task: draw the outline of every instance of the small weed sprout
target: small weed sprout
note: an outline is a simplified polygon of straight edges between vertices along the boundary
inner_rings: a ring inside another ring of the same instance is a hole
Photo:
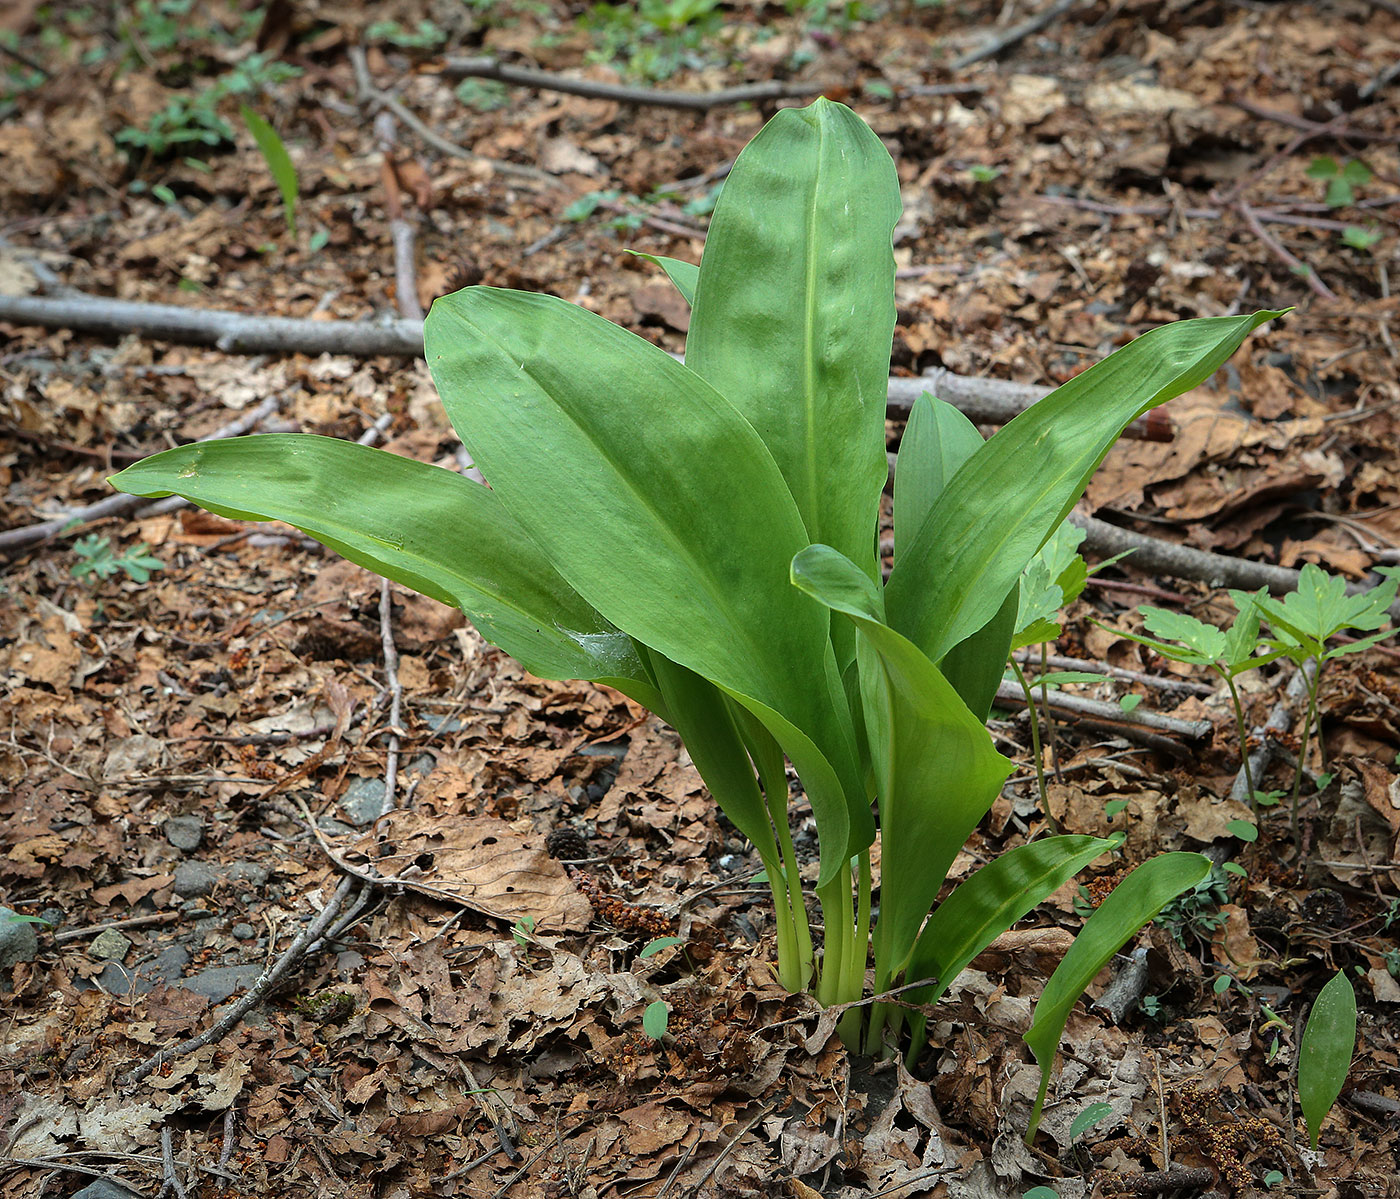
[[[72,548],[77,560],[69,569],[74,578],[86,579],[93,575],[98,580],[105,580],[120,572],[124,573],[135,582],[144,584],[149,580],[151,573],[164,567],[162,562],[147,552],[150,547],[142,541],[121,555],[116,554],[107,535],[89,534],[75,539]]]

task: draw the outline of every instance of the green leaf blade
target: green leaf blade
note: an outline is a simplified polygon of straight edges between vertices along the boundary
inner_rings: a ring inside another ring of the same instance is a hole
[[[1119,949],[1177,895],[1201,882],[1209,873],[1211,864],[1203,855],[1192,853],[1164,853],[1147,861],[1129,873],[1091,915],[1051,977],[1035,1007],[1032,1026],[1023,1036],[1041,1069],[1041,1084],[1026,1137],[1027,1143],[1034,1139],[1058,1044],[1070,1011],[1089,984]]]
[[[264,434],[179,447],[150,457],[111,477],[112,486],[132,494],[154,497],[177,494],[216,513],[238,520],[281,520],[296,527],[356,563],[469,614],[481,633],[543,678],[645,679],[631,642],[569,587],[490,490],[444,469],[346,441],[305,434]]]
[[[1340,1094],[1350,1069],[1356,1038],[1357,1010],[1354,990],[1344,971],[1339,971],[1323,988],[1313,1006],[1299,1047],[1298,1064],[1298,1084],[1300,1103],[1313,1151],[1317,1149],[1321,1126]]]
[[[1069,512],[1109,448],[1133,419],[1204,381],[1231,355],[1251,330],[1280,314],[1270,311],[1241,316],[1184,321],[1150,331],[1057,389],[1011,421],[965,463],[935,504],[906,554],[896,563],[885,594],[891,623],[936,661],[951,647],[990,621],[1023,568]]]
[[[807,108],[781,110],[740,153],[716,206],[701,261],[686,352],[687,364],[734,402],[763,437],[789,486],[811,541],[832,545],[875,578],[874,532],[878,499],[888,475],[884,431],[889,352],[895,318],[892,231],[900,210],[898,181],[890,155],[867,125],[843,105],[820,99]]]
[[[295,212],[299,194],[299,184],[296,169],[281,138],[269,122],[246,105],[240,105],[240,113],[261,152],[282,198],[288,231],[294,238],[296,234]]]

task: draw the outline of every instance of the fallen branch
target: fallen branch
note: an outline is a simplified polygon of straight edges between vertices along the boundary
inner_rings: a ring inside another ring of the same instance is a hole
[[[1206,697],[1215,695],[1215,688],[1210,685],[1176,677],[1150,674],[1095,661],[1056,654],[1050,654],[1045,664],[1057,670],[1081,671],[1098,673],[1113,678],[1139,683],[1153,689],[1179,691]],[[1013,656],[1022,665],[1037,666],[1041,664],[1041,657],[1037,650],[1016,650]]]
[[[422,356],[423,350],[421,322],[398,319],[347,321],[258,316],[235,312],[84,296],[56,298],[0,295],[0,322],[64,329],[122,337],[133,333],[155,339],[209,345],[225,352]]]
[[[1235,107],[1251,115],[1278,123],[1299,131],[1320,137],[1331,137],[1341,141],[1362,141],[1392,144],[1400,141],[1400,136],[1356,129],[1344,126],[1337,127],[1333,122],[1319,122],[1295,114],[1269,108],[1255,103],[1241,96],[1232,96],[1229,102]]]
[[[952,70],[959,71],[985,59],[997,56],[1030,35],[1039,31],[1074,7],[1078,0],[1055,0],[1045,10],[992,37],[978,48],[968,51],[954,59],[950,65]]]
[[[1143,711],[1139,708],[1127,713],[1117,704],[1054,692],[1048,694],[1048,703],[1054,709],[1097,721],[1110,723],[1127,735],[1135,728],[1193,740],[1203,739],[1212,733],[1213,727],[1209,720],[1188,721],[1158,713]],[[1018,683],[1007,680],[998,685],[997,703],[1025,706],[1025,697]]]
[[[634,87],[571,77],[536,69],[507,65],[491,56],[448,58],[443,73],[450,78],[488,78],[507,84],[629,104],[696,110],[748,102],[758,102],[818,95],[837,86],[834,82],[768,81],[707,92],[692,92]]]
[[[1319,276],[1313,268],[1296,257],[1264,228],[1254,209],[1242,200],[1236,199],[1232,205],[1263,244],[1294,273],[1304,278],[1310,288],[1324,300],[1336,301],[1337,297]]]
[[[40,523],[0,532],[0,552],[36,544],[59,534],[75,523],[83,524],[124,513],[146,502],[145,498],[120,493],[86,507],[70,509]],[[282,397],[271,397],[233,421],[219,428],[201,441],[207,441],[237,436],[246,433],[281,406]]]

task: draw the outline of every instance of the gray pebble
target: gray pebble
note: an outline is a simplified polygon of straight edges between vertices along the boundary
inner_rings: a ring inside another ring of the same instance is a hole
[[[208,968],[184,980],[181,986],[194,993],[207,997],[212,1003],[218,1003],[232,996],[235,992],[251,988],[261,974],[261,968],[255,964]]]
[[[256,935],[256,929],[252,924],[244,922],[239,922],[234,925],[231,931],[234,938],[245,941],[253,939]]]
[[[121,962],[130,950],[132,943],[130,939],[115,929],[106,929],[95,938],[89,948],[89,955],[93,960]]]
[[[190,852],[198,849],[202,843],[204,835],[204,823],[200,817],[193,815],[169,817],[162,826],[165,837],[170,844],[181,851]]]
[[[177,866],[174,875],[174,891],[181,896],[187,898],[196,898],[210,895],[219,879],[219,873],[212,864],[201,861],[188,861]]]
[[[20,962],[32,961],[38,954],[38,940],[35,925],[7,907],[0,907],[0,968],[6,968]]]
[[[224,869],[220,871],[221,876],[233,881],[248,883],[255,887],[261,887],[267,882],[269,875],[268,868],[255,863],[240,861],[231,863]]]
[[[385,794],[384,780],[357,777],[351,780],[341,798],[340,807],[356,827],[366,827],[380,816]]]
[[[74,1194],[73,1199],[142,1199],[141,1193],[113,1179],[103,1177],[95,1180]]]

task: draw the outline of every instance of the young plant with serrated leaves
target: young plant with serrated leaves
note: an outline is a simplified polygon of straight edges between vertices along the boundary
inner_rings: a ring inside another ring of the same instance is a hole
[[[1217,674],[1227,685],[1234,714],[1246,786],[1251,806],[1257,812],[1261,802],[1251,772],[1245,712],[1235,680],[1243,673],[1270,663],[1281,655],[1281,651],[1261,654],[1259,636],[1260,619],[1254,596],[1239,592],[1231,592],[1239,612],[1228,631],[1187,614],[1143,605],[1138,609],[1151,636],[1115,629],[1110,631],[1154,650],[1162,656],[1181,663],[1203,666]]]
[[[1207,379],[1270,313],[1183,322],[1147,333],[1037,403],[984,443],[933,436],[898,468],[895,567],[884,584],[876,551],[881,491],[886,480],[885,402],[895,307],[891,234],[900,211],[897,172],[879,138],[844,105],[821,101],[778,113],[740,155],[717,204],[701,265],[661,262],[693,307],[685,364],[591,312],[550,296],[475,286],[436,301],[425,325],[427,359],[449,414],[490,485],[367,447],[309,435],[271,434],[177,448],[121,472],[115,485],[143,496],[179,493],[226,517],[286,520],[358,563],[467,612],[481,633],[541,677],[589,679],[618,689],[675,726],[721,809],[758,849],[775,901],[779,979],[832,1005],[860,1000],[872,949],[876,992],[899,980],[930,981],[914,999],[936,1000],[984,946],[1116,842],[1087,836],[1047,837],[997,856],[934,906],[955,857],[993,803],[1012,765],[996,751],[984,723],[1012,643],[1021,572],[1065,517],[1126,424]],[[1028,1040],[1047,1077],[1072,1002],[1112,954],[1172,897],[1204,876],[1209,864],[1197,854],[1166,854],[1136,867],[1091,917],[1044,990]],[[825,926],[821,957],[815,953],[791,831],[784,757],[794,765],[815,815],[820,851],[815,891]],[[848,1044],[882,1049],[907,1018],[905,1009],[851,1007],[839,1027]],[[873,924],[871,848],[882,835],[879,920]]]
[[[1297,587],[1279,601],[1263,590],[1252,593],[1231,590],[1230,595],[1242,612],[1251,604],[1268,624],[1272,634],[1260,640],[1273,651],[1271,658],[1286,657],[1303,673],[1308,699],[1290,798],[1291,823],[1295,841],[1301,837],[1298,814],[1300,792],[1311,734],[1316,728],[1319,756],[1324,754],[1318,706],[1322,674],[1327,661],[1363,651],[1395,635],[1397,628],[1383,628],[1400,585],[1400,567],[1380,567],[1377,571],[1385,580],[1376,586],[1349,596],[1344,580],[1309,562],[1301,570]],[[1330,646],[1326,643],[1339,634],[1351,632],[1370,633],[1349,642]]]

